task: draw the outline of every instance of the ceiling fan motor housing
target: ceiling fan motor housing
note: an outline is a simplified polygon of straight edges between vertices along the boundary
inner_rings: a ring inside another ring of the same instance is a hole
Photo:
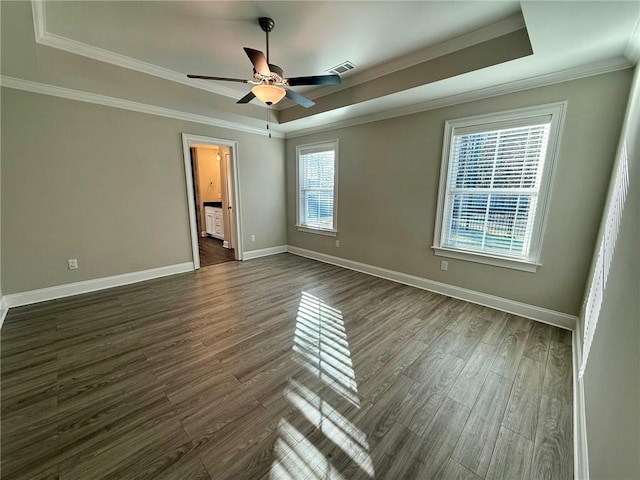
[[[272,31],[275,26],[275,21],[272,19],[268,17],[260,17],[258,20],[260,26],[263,31],[268,33]]]

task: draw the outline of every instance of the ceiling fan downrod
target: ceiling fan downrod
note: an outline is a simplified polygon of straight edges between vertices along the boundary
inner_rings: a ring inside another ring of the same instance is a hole
[[[268,17],[260,17],[258,20],[259,25],[266,35],[266,56],[267,64],[269,64],[269,32],[271,32],[275,26],[275,21]]]

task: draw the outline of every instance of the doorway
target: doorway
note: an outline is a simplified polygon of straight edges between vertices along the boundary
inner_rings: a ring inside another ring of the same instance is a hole
[[[225,262],[242,259],[239,199],[237,172],[236,142],[214,138],[183,134],[183,149],[193,257],[194,269]]]

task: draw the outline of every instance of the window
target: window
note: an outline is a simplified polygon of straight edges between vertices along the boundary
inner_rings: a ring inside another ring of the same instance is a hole
[[[446,122],[434,247],[436,255],[445,256],[534,272],[538,266],[548,196],[562,121],[566,103],[555,104]]]
[[[335,188],[337,176],[338,150],[338,140],[329,142],[302,146],[297,146],[297,226],[299,230],[335,236],[337,232],[336,211],[337,201]]]
[[[620,225],[625,205],[627,192],[629,187],[629,171],[626,142],[624,142],[615,169],[614,181],[610,188],[605,209],[606,220],[602,226],[598,242],[597,255],[593,269],[590,285],[583,307],[584,329],[584,338],[582,356],[582,362],[579,369],[579,378],[583,377],[595,331],[600,314],[614,253]]]

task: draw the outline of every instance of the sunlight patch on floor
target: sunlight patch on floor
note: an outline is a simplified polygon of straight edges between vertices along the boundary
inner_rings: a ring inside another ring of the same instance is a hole
[[[278,436],[274,448],[274,460],[271,466],[270,479],[289,480],[318,480],[325,479],[346,480],[332,462],[333,453],[340,453],[342,458],[346,458],[370,477],[374,478],[374,466],[371,458],[366,434],[341,413],[341,407],[356,411],[361,407],[346,331],[340,310],[333,308],[314,295],[302,292],[297,316],[293,348],[293,360],[303,368],[300,375],[290,378],[284,393],[296,416],[296,424],[299,420],[311,433],[304,434],[286,418],[281,419],[278,426]]]

